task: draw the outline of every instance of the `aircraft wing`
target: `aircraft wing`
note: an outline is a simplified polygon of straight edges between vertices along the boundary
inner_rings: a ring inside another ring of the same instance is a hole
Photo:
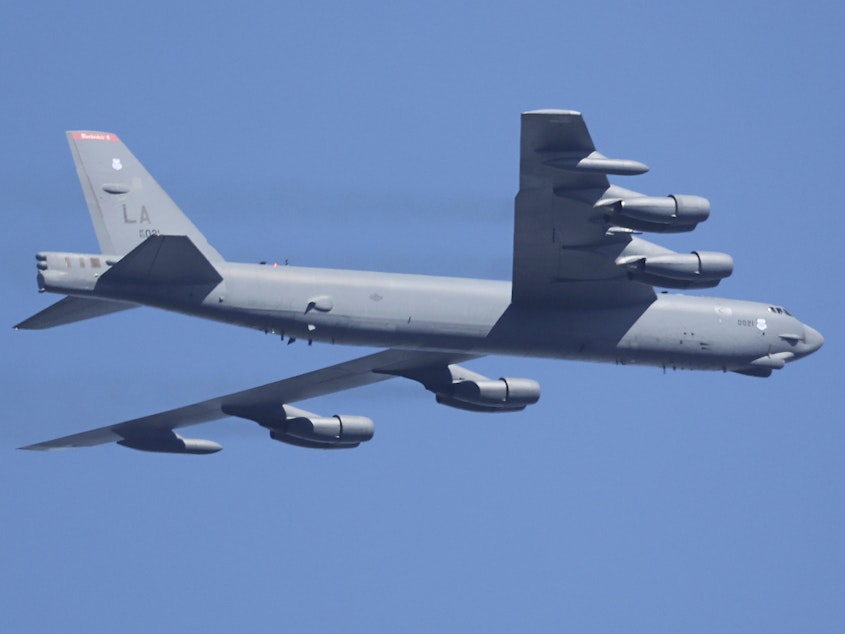
[[[650,302],[656,297],[650,285],[629,280],[625,270],[617,264],[617,259],[631,242],[631,231],[610,226],[605,219],[604,208],[598,203],[643,195],[610,185],[607,174],[636,175],[648,170],[644,164],[631,160],[610,159],[598,153],[581,114],[575,111],[544,110],[523,113],[520,155],[520,188],[515,204],[513,279],[513,299],[515,303],[564,303],[568,305],[605,307]]]
[[[139,438],[156,436],[173,438],[173,430],[232,416],[237,416],[260,421],[272,417],[284,417],[283,405],[378,382],[398,376],[413,376],[426,373],[429,369],[442,368],[461,361],[477,358],[477,355],[388,349],[377,353],[268,384],[155,414],[23,447],[29,450],[49,450],[91,446],[113,442],[126,443]],[[294,410],[300,416],[309,414],[301,410]]]

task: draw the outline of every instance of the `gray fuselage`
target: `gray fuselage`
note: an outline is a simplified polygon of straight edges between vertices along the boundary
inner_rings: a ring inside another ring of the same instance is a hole
[[[117,257],[72,253],[39,253],[39,287],[51,292],[131,302],[238,325],[303,340],[368,346],[465,352],[473,355],[504,354],[650,365],[667,368],[711,370],[776,369],[819,348],[822,336],[781,308],[757,302],[660,293],[648,304],[586,309],[544,304],[512,304],[510,282],[357,271],[216,262],[215,267],[224,281],[203,285],[106,284],[98,278]]]

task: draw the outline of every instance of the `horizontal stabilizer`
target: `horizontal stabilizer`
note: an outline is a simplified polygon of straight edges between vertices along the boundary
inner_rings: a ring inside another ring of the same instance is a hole
[[[118,302],[94,298],[88,298],[68,296],[20,323],[16,325],[14,329],[44,329],[76,322],[137,307],[136,304]]]
[[[222,278],[216,269],[187,236],[154,235],[148,238],[113,265],[100,279],[103,284],[153,284],[184,285],[215,284],[221,282]]]

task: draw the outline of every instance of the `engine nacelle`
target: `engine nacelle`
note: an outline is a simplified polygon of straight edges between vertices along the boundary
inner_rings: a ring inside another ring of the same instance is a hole
[[[717,252],[695,251],[689,254],[681,254],[677,253],[636,258],[624,263],[631,279],[668,288],[684,289],[689,288],[707,288],[715,286],[723,279],[731,275],[733,271],[733,260],[730,255]]]
[[[171,430],[165,430],[161,432],[154,432],[125,437],[116,443],[122,446],[142,451],[162,453],[198,454],[205,454],[216,453],[222,449],[221,445],[213,441],[202,439],[183,438]]]
[[[609,218],[616,224],[635,230],[664,233],[691,231],[701,222],[707,219],[710,213],[710,203],[706,198],[690,195],[671,195],[664,197],[651,197],[645,196],[625,199],[605,204]]]
[[[351,448],[356,447],[362,442],[370,441],[374,434],[374,423],[370,418],[360,416],[336,415],[329,417],[310,416],[312,417],[299,416],[286,419],[281,425],[271,428],[270,435],[272,439],[301,447],[318,448]]]
[[[488,379],[480,380],[458,380],[453,383],[449,392],[440,392],[436,393],[437,402],[452,407],[473,411],[493,412],[514,411],[522,410],[528,405],[536,403],[540,396],[540,386],[538,382],[531,379],[517,378],[501,378],[497,380]]]

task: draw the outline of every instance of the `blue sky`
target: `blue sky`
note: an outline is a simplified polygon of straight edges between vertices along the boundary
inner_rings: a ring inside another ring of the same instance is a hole
[[[581,109],[600,152],[649,164],[650,174],[614,182],[649,194],[703,194],[713,202],[712,218],[693,233],[659,239],[672,248],[728,251],[735,257],[735,273],[716,290],[719,295],[782,304],[827,336],[823,351],[768,379],[501,357],[478,360],[469,366],[485,374],[534,377],[544,386],[542,401],[521,414],[486,417],[444,408],[415,383],[396,381],[308,402],[308,409],[368,415],[376,421],[376,438],[353,452],[311,452],[275,443],[253,423],[231,419],[200,428],[197,435],[221,441],[225,451],[209,457],[144,454],[113,446],[46,454],[16,451],[19,446],[268,382],[364,354],[364,349],[281,344],[271,336],[144,309],[43,332],[1,331],[0,494],[0,631],[338,631],[840,632],[845,622],[845,434],[842,423],[840,246],[845,227],[841,210],[844,8],[835,2],[658,3],[464,2],[434,3],[14,2],[0,20],[0,70],[4,140],[0,156],[5,264],[0,322],[11,326],[54,300],[36,293],[33,254],[40,250],[96,251],[97,246],[63,133],[68,128],[117,132],[226,259],[507,279],[510,273],[513,197],[517,188],[519,112],[539,108]]]

